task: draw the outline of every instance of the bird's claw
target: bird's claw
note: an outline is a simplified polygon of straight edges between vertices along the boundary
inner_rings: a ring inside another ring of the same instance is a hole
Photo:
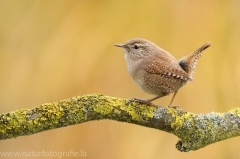
[[[178,106],[174,106],[168,105],[168,108],[180,109],[180,107]]]
[[[151,101],[149,100],[142,99],[136,98],[135,98],[128,100],[129,101],[125,104],[130,104],[132,102],[137,102],[138,103],[150,105],[155,107],[158,108],[159,106],[155,104],[151,103]]]

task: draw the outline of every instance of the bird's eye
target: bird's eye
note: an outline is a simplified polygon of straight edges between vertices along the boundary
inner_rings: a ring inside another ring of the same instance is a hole
[[[134,45],[134,49],[138,49],[140,47],[138,45]]]

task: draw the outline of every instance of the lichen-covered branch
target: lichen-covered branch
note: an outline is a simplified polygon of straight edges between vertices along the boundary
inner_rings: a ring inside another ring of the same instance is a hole
[[[31,109],[24,109],[2,114],[0,116],[0,138],[1,140],[13,138],[26,135],[34,134],[39,132],[57,128],[89,121],[107,119],[136,124],[165,131],[174,134],[180,138],[176,146],[178,150],[186,152],[190,150],[196,150],[198,149],[219,141],[240,135],[240,109],[236,108],[224,113],[195,114],[178,109],[162,107],[157,107],[131,102],[125,99],[111,97],[98,94],[91,94],[89,95],[79,96],[51,103],[46,103]]]

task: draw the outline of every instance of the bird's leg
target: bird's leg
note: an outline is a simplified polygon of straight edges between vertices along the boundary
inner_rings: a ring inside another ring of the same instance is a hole
[[[180,107],[178,106],[171,106],[174,99],[178,91],[177,91],[175,92],[174,92],[173,96],[168,106],[168,107],[175,108],[175,109]]]

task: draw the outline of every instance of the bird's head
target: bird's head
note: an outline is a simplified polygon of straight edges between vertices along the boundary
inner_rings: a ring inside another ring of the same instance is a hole
[[[148,57],[152,55],[154,55],[155,50],[158,48],[155,44],[145,39],[137,38],[135,38],[128,41],[124,44],[116,44],[113,46],[121,47],[123,48],[125,53],[125,57],[128,58],[137,60],[138,59],[142,59],[144,57]]]

